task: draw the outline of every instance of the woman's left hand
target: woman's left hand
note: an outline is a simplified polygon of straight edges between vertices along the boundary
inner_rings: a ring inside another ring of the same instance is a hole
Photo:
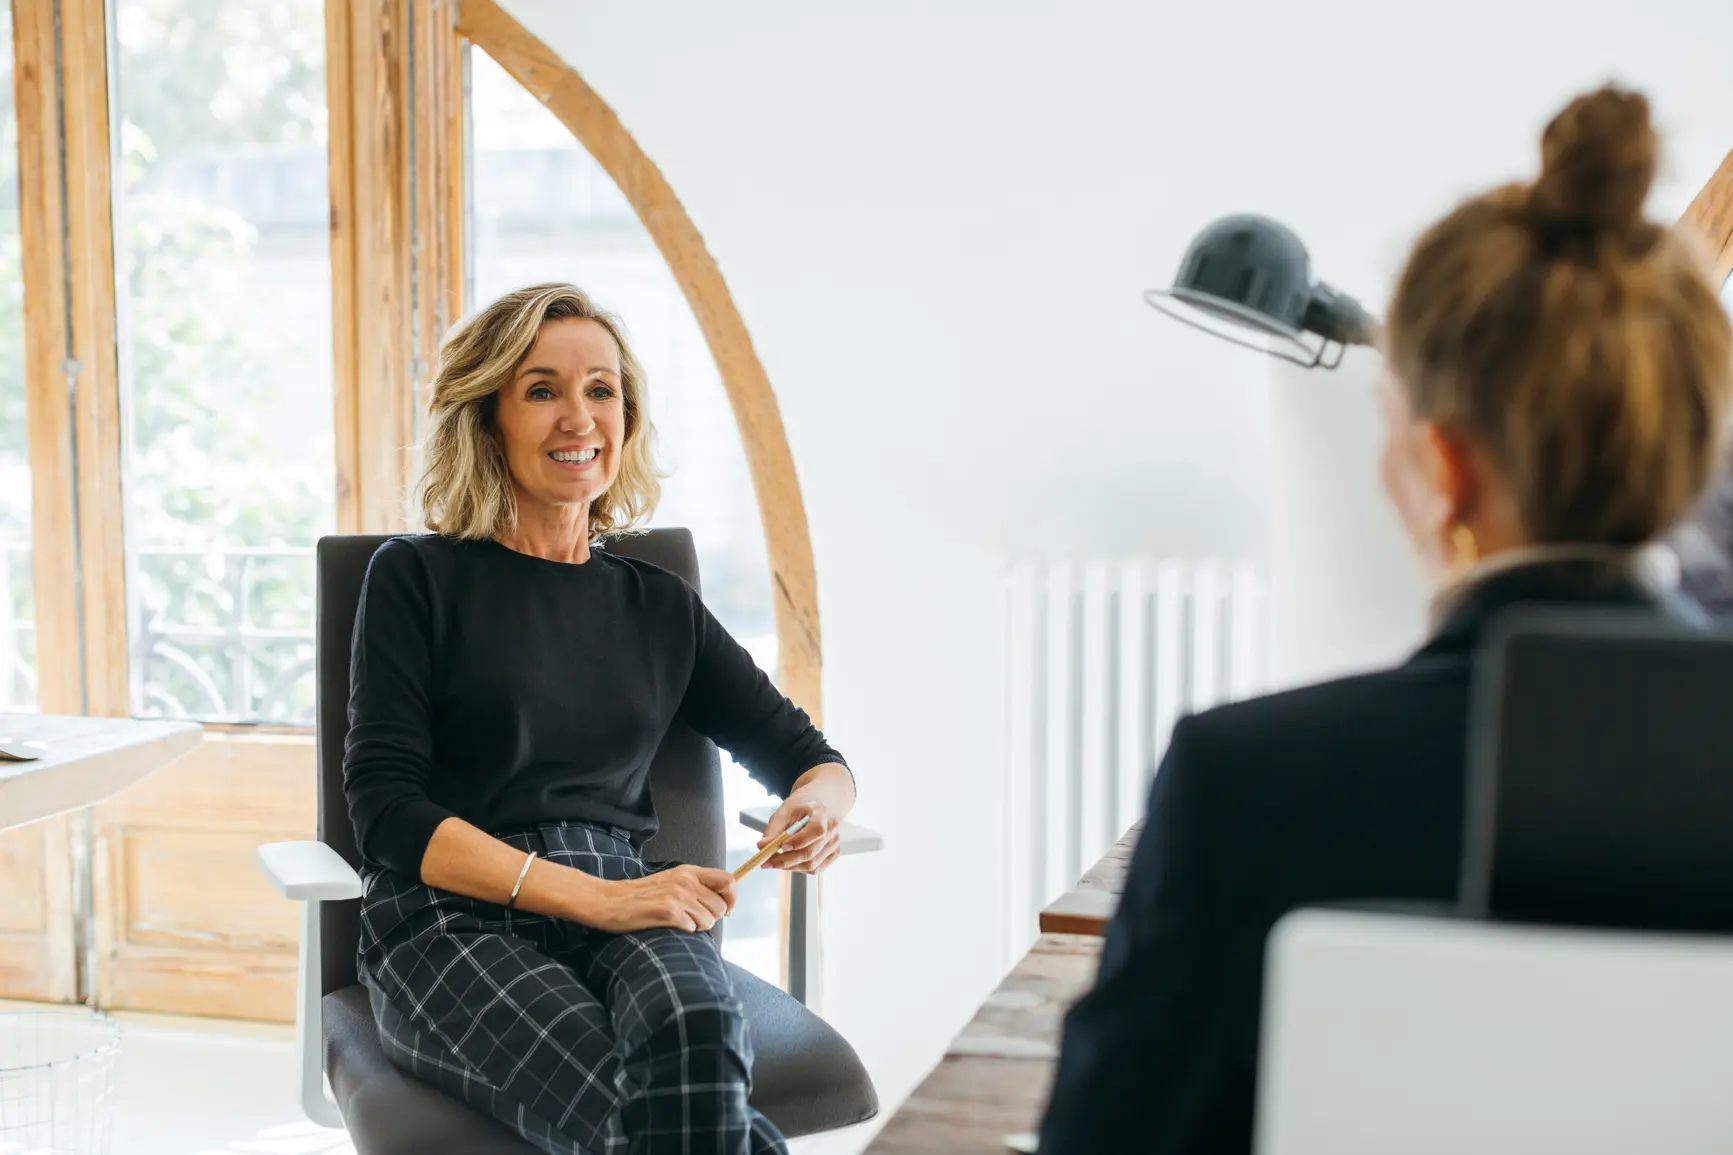
[[[764,864],[763,869],[777,869],[816,875],[829,866],[841,853],[841,820],[835,817],[823,800],[796,794],[787,799],[769,820],[764,835],[757,844],[760,850],[801,817],[811,818],[806,827],[791,837],[778,852]]]

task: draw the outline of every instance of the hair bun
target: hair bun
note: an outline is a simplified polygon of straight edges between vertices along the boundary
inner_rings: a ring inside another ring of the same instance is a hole
[[[1650,106],[1644,95],[1610,86],[1576,98],[1551,121],[1542,137],[1542,168],[1529,193],[1535,223],[1543,228],[1623,233],[1637,226],[1658,165],[1659,142],[1650,120]]]

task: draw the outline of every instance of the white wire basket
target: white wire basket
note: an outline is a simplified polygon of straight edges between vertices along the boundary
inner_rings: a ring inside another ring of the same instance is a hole
[[[62,1010],[0,1013],[0,1155],[109,1155],[111,1140],[113,1069],[119,1052],[121,1032],[119,1025],[105,1016],[80,1010]]]

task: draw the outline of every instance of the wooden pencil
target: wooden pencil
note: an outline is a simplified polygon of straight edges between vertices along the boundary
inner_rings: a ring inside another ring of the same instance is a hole
[[[803,829],[810,820],[810,816],[804,816],[791,825],[767,845],[733,872],[734,880],[739,882],[779,851],[789,838]]]

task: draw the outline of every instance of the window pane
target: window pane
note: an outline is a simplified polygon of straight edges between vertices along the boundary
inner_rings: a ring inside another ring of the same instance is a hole
[[[313,542],[335,522],[323,9],[319,0],[118,0],[115,19],[119,115],[118,241],[126,434],[126,502],[132,706],[138,714],[310,724],[312,720]]]
[[[762,668],[775,672],[776,650],[770,577],[758,510],[731,408],[705,340],[671,272],[619,189],[557,119],[481,51],[472,51],[471,60],[473,308],[522,285],[548,281],[574,282],[622,320],[648,376],[660,465],[669,472],[655,524],[690,527],[696,539],[706,602],[725,627],[750,650]],[[760,871],[744,884],[724,941],[727,956],[773,982],[779,981],[779,893],[775,874]],[[726,803],[730,817],[741,807],[769,802],[769,797],[725,758]],[[756,836],[729,821],[728,852],[731,867],[751,856]]]
[[[32,586],[31,483],[27,447],[22,298],[22,275],[17,162],[17,127],[14,104],[12,16],[10,0],[0,0],[3,74],[0,78],[0,711],[34,710],[37,701]]]

